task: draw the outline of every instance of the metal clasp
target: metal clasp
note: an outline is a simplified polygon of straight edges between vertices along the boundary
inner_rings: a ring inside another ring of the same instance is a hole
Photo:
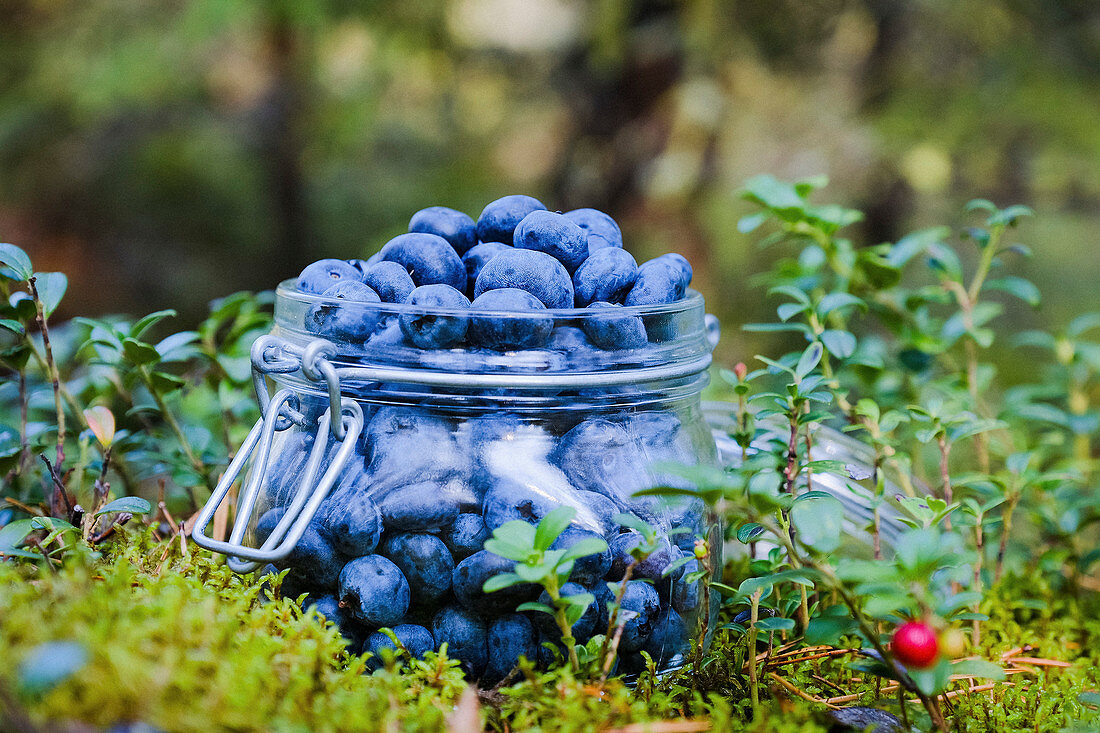
[[[286,512],[262,546],[255,548],[244,546],[243,540],[267,472],[272,440],[282,407],[295,398],[291,391],[283,389],[272,398],[268,412],[256,423],[198,516],[191,536],[198,546],[229,555],[229,565],[235,572],[246,573],[256,569],[259,564],[283,558],[293,550],[347,463],[363,427],[363,413],[357,402],[344,399],[339,417],[344,437],[331,463],[320,478],[316,478],[327,444],[324,433],[329,430],[332,411],[328,410],[319,418],[316,437],[299,486]],[[236,518],[228,541],[217,540],[205,534],[207,527],[252,454],[256,454],[251,473],[240,495]]]

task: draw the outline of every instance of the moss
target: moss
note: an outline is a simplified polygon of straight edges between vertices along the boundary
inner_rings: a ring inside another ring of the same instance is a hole
[[[467,688],[454,664],[437,654],[402,670],[395,664],[366,676],[363,658],[347,655],[335,629],[289,600],[262,602],[258,585],[200,551],[184,554],[133,534],[112,547],[101,561],[75,557],[57,574],[31,564],[0,563],[0,721],[2,730],[49,722],[77,721],[101,728],[139,719],[165,731],[208,731],[212,726],[241,731],[442,730]],[[710,654],[698,665],[656,678],[644,673],[633,687],[614,679],[601,689],[561,671],[542,673],[529,669],[511,686],[482,694],[477,714],[490,731],[589,731],[682,718],[697,720],[715,730],[790,733],[828,730],[823,707],[785,694],[775,685],[765,689],[766,716],[749,722],[742,644],[733,632],[721,631]],[[1088,603],[1051,595],[1042,609],[1012,607],[1006,588],[991,596],[984,652],[991,658],[1025,643],[1035,648],[1031,655],[1072,661],[1072,667],[1016,676],[990,692],[953,698],[953,717],[961,731],[1027,731],[1100,724],[1100,714],[1077,702],[1078,692],[1100,689],[1100,630],[1095,597]],[[784,679],[809,694],[827,698],[839,689],[861,695],[855,703],[897,710],[893,699],[876,699],[873,681],[856,679],[843,657],[805,662],[778,670]],[[40,643],[74,639],[87,650],[88,662],[50,690],[32,693],[21,685],[17,668]],[[920,721],[920,711],[913,705],[912,720]]]

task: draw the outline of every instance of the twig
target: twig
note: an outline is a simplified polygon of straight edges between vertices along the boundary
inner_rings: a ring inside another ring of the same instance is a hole
[[[769,677],[789,691],[793,693],[804,700],[825,705],[831,709],[838,709],[840,708],[824,699],[818,698],[805,692],[775,673],[769,672]]]
[[[27,280],[36,308],[36,319],[42,335],[48,370],[53,390],[58,429],[56,451],[56,462],[59,468],[64,463],[64,444],[66,435],[65,416],[61,396],[59,371],[53,356],[50,342],[44,303],[41,299],[36,286],[37,277],[33,276]]]

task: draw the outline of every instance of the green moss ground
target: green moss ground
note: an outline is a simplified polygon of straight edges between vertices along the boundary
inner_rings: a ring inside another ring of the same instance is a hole
[[[345,655],[339,635],[311,613],[303,614],[292,601],[260,602],[260,588],[199,551],[181,557],[174,544],[162,563],[166,547],[132,535],[98,560],[75,558],[57,574],[31,564],[0,564],[0,730],[102,729],[137,720],[167,731],[380,731],[467,730],[474,714],[488,729],[523,731],[589,731],[614,729],[632,724],[689,718],[718,731],[827,731],[823,706],[766,691],[768,715],[749,723],[740,645],[723,631],[698,671],[686,670],[655,680],[644,674],[634,689],[614,680],[601,690],[560,673],[529,672],[511,687],[483,695],[476,709],[459,672],[444,658],[433,655],[409,669],[388,668],[366,676],[362,658]],[[1030,584],[1027,591],[1044,603],[1015,608],[994,599],[985,633],[988,657],[1029,643],[1032,655],[1071,661],[1072,667],[1015,676],[989,693],[954,698],[952,719],[962,731],[1100,730],[1100,714],[1077,701],[1079,692],[1100,689],[1100,624],[1095,594],[1085,602]],[[783,678],[810,694],[828,696],[837,693],[810,675],[816,675],[845,691],[864,693],[859,702],[891,708],[891,701],[875,702],[872,684],[853,681],[844,659],[808,662],[782,669]],[[87,663],[48,689],[34,689],[26,660],[41,643],[61,640],[77,641],[87,651]],[[653,731],[673,729],[655,724]]]

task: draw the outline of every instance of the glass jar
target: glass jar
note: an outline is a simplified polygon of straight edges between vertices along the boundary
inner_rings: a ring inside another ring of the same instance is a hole
[[[282,586],[285,597],[307,592],[320,611],[339,624],[353,651],[373,651],[392,642],[374,631],[388,626],[413,654],[445,643],[470,677],[491,685],[509,673],[519,655],[546,663],[562,636],[547,613],[517,610],[518,605],[548,599],[537,585],[522,584],[486,593],[485,580],[514,569],[515,563],[482,548],[495,529],[512,520],[536,524],[556,507],[571,507],[572,520],[550,548],[562,551],[583,540],[604,540],[607,549],[577,559],[562,594],[589,593],[594,599],[572,629],[578,643],[609,630],[609,605],[625,576],[618,646],[622,672],[638,671],[646,651],[662,670],[681,665],[692,639],[713,629],[718,599],[698,579],[700,569],[721,570],[721,534],[717,521],[693,497],[638,495],[641,490],[682,484],[671,465],[717,465],[716,447],[699,402],[718,328],[694,290],[673,305],[488,314],[399,304],[350,302],[297,292],[290,280],[277,289],[274,330],[252,346],[253,371],[263,414],[196,522],[194,537],[199,545],[226,553],[234,570],[248,573],[267,563],[290,570]],[[236,519],[228,541],[208,537],[205,527],[247,464],[249,468],[237,498]],[[444,349],[418,348],[406,334],[446,328],[469,332],[469,341],[496,344],[495,350],[463,341]],[[656,549],[639,562],[630,553],[652,529]],[[710,554],[697,560],[696,542]]]

